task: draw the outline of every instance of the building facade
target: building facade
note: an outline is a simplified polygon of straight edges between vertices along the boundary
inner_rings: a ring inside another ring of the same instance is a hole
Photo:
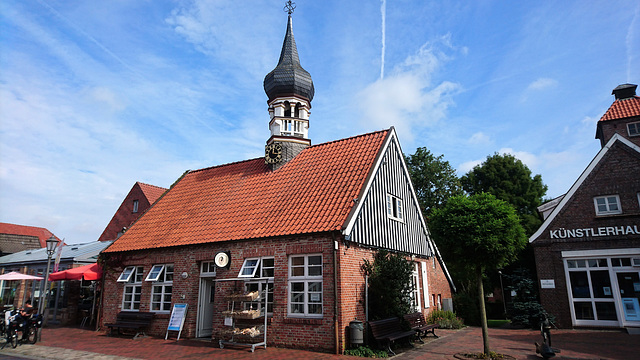
[[[240,304],[242,310],[255,311],[266,297],[267,343],[278,346],[340,352],[347,346],[348,325],[353,320],[366,321],[366,280],[360,266],[380,249],[404,253],[414,266],[413,308],[426,314],[452,297],[452,282],[432,240],[419,207],[395,130],[390,129],[311,146],[308,132],[311,103],[314,93],[311,77],[300,65],[290,15],[278,66],[264,78],[268,102],[270,136],[266,143],[264,157],[187,172],[126,232],[101,254],[106,265],[103,306],[105,323],[114,322],[118,311],[146,311],[155,313],[149,334],[162,336],[166,333],[173,304],[180,303],[189,305],[181,336],[225,340],[239,325],[230,321],[229,310],[238,311],[237,304],[228,300],[238,293],[260,292],[260,298]],[[263,317],[240,325],[262,332]]]
[[[615,101],[598,122],[596,137],[601,141],[602,148],[567,193],[540,207],[545,220],[542,226],[530,239],[534,248],[538,274],[541,301],[546,310],[556,317],[556,325],[563,327],[607,327],[635,329],[640,327],[640,98],[635,95],[636,85],[624,84],[614,89]]]

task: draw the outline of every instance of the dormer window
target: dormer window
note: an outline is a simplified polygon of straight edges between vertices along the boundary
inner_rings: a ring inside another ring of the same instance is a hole
[[[133,213],[137,213],[139,209],[139,200],[133,200]]]
[[[629,136],[640,136],[640,122],[634,122],[636,123],[631,123],[627,124],[628,132]]]
[[[403,207],[401,199],[391,194],[386,194],[386,200],[387,214],[389,218],[399,221],[403,221]]]
[[[620,200],[618,195],[609,195],[607,196],[600,196],[594,198],[594,202],[596,213],[596,215],[607,215],[618,214],[623,213],[620,204]]]

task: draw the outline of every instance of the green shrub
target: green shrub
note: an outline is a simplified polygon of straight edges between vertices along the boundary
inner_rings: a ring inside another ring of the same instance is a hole
[[[464,325],[463,320],[457,317],[456,314],[451,311],[438,310],[434,310],[429,314],[425,320],[430,324],[439,324],[440,328],[451,329],[461,329]]]
[[[366,346],[361,346],[357,348],[345,350],[345,355],[364,357],[373,358],[387,358],[388,356],[387,352],[383,350],[374,350]]]

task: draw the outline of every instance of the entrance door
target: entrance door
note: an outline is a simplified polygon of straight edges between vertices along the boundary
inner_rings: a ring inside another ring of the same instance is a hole
[[[625,319],[627,321],[640,321],[640,306],[639,302],[640,296],[640,276],[638,272],[618,272],[617,276]]]
[[[200,278],[200,287],[198,309],[197,337],[212,337],[214,301],[215,286],[214,279],[210,278]]]

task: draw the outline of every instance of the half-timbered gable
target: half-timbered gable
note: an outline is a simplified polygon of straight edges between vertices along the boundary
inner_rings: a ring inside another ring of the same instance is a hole
[[[399,143],[395,132],[392,128],[387,137],[366,184],[359,198],[354,199],[356,203],[354,211],[343,232],[346,237],[350,241],[363,246],[382,248],[420,256],[428,257],[432,256],[432,249],[426,226],[422,216]]]

